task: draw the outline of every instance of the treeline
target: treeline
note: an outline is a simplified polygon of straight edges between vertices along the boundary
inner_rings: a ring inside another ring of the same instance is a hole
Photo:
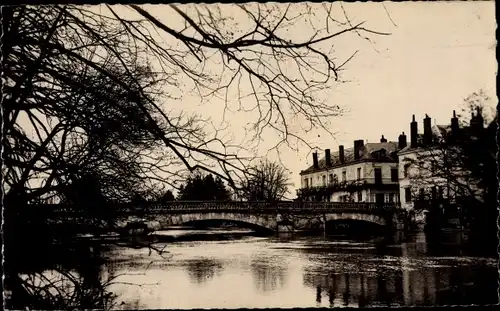
[[[186,182],[180,186],[177,196],[174,196],[171,190],[168,190],[161,196],[160,201],[166,202],[175,200],[188,201],[227,201],[232,200],[232,191],[227,187],[220,177],[216,176],[215,178],[211,173],[204,176],[200,175],[196,175],[188,178]]]
[[[186,182],[179,187],[177,196],[171,190],[167,190],[159,195],[152,195],[150,200],[138,195],[133,199],[133,202],[143,202],[152,201],[159,202],[182,201],[228,201],[235,200],[258,201],[275,201],[282,200],[288,192],[288,188],[291,183],[288,176],[287,171],[281,164],[272,161],[264,160],[249,167],[247,179],[241,181],[237,191],[225,184],[223,180],[218,176],[197,173],[187,178]]]

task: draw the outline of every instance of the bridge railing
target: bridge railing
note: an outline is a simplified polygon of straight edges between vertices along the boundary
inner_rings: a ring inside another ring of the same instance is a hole
[[[290,211],[291,212],[314,212],[323,212],[343,210],[351,210],[376,212],[393,211],[399,207],[394,204],[366,203],[338,202],[299,202],[293,201],[265,202],[222,202],[172,201],[174,202],[135,204],[116,204],[111,206],[110,210],[115,213],[136,213],[193,212],[225,211],[268,212]],[[44,212],[60,214],[69,213],[85,213],[85,211],[74,206],[56,204],[52,205],[34,206],[29,207]]]

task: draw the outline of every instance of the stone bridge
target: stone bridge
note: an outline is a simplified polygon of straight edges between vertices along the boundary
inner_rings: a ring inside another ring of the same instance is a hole
[[[122,228],[133,223],[146,225],[150,230],[159,230],[192,222],[211,220],[220,220],[237,223],[239,226],[259,230],[277,231],[304,230],[321,227],[332,221],[342,222],[349,221],[360,221],[381,226],[392,227],[400,223],[398,215],[399,207],[392,204],[323,202],[277,202],[273,203],[255,202],[170,202],[166,203],[154,203],[135,205],[117,205],[112,208],[113,217]],[[85,212],[66,206],[57,205],[52,207],[50,212],[61,217],[73,217],[79,214],[81,218]]]

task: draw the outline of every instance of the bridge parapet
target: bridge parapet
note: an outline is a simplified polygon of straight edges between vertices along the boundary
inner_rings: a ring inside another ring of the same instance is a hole
[[[285,201],[273,202],[220,202],[216,201],[210,202],[188,201],[171,201],[173,202],[137,204],[120,204],[111,206],[108,210],[113,213],[136,214],[178,213],[205,212],[217,211],[224,212],[266,213],[280,213],[284,212],[291,213],[327,213],[332,212],[355,211],[377,213],[395,212],[399,207],[394,204],[362,203],[340,202],[289,202]],[[53,214],[73,214],[86,213],[86,211],[69,205],[54,204],[54,205],[31,206],[28,208],[39,212]]]

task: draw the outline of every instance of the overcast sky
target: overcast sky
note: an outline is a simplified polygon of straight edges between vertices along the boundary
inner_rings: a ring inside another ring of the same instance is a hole
[[[340,143],[347,148],[352,147],[354,139],[363,139],[369,142],[378,142],[382,134],[390,141],[395,141],[402,131],[408,133],[412,114],[416,115],[420,125],[426,113],[438,124],[448,124],[454,109],[459,110],[465,97],[482,89],[493,98],[491,105],[496,103],[495,78],[497,67],[495,56],[495,31],[494,2],[462,1],[457,2],[385,2],[385,6],[381,3],[345,3],[344,7],[349,17],[355,22],[366,21],[364,27],[377,31],[391,33],[387,36],[370,36],[371,42],[362,39],[354,34],[339,37],[333,41],[336,55],[341,60],[358,51],[357,56],[348,63],[341,77],[349,82],[335,85],[329,92],[321,95],[333,104],[339,104],[348,110],[343,116],[330,120],[335,138],[318,129],[301,135],[320,149],[330,148],[335,153]],[[213,119],[216,123],[221,122],[224,102],[213,99],[209,102],[200,103],[200,98],[179,91],[180,101],[169,100],[169,107],[179,111],[194,112]],[[291,190],[294,196],[296,187],[300,185],[299,172],[312,164],[311,150],[302,147],[298,152],[281,148],[280,159],[287,168],[295,185]],[[256,117],[248,114],[234,113],[225,116],[228,123],[227,132],[234,136],[236,141],[242,137],[242,127]],[[170,26],[180,17],[169,6],[155,5],[144,5],[147,11]],[[277,154],[267,150],[279,141],[279,136],[267,133],[256,153],[275,159]],[[237,15],[239,11],[233,4],[220,5],[222,11]],[[293,35],[301,38],[311,35],[300,27],[293,30]],[[188,13],[195,8],[182,5],[182,9]],[[341,8],[337,5],[338,14],[342,14]]]

